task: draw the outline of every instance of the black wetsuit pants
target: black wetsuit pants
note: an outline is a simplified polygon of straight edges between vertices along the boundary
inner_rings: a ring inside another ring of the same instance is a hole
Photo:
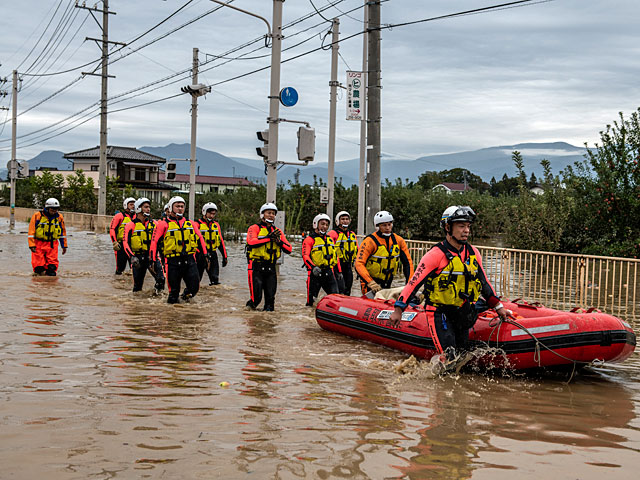
[[[263,294],[265,299],[264,308],[265,311],[274,311],[275,296],[277,289],[277,278],[276,265],[268,262],[259,262],[250,260],[248,267],[248,279],[251,299],[247,302],[247,306],[256,309],[261,302]]]
[[[196,261],[193,255],[183,255],[185,256],[171,257],[166,259],[167,267],[167,279],[169,290],[168,303],[177,303],[179,299],[181,282],[184,280],[185,288],[184,296],[189,295],[194,296],[198,293],[199,289],[200,278],[198,272]]]
[[[477,317],[475,310],[467,304],[461,307],[441,306],[435,309],[434,318],[435,327],[439,342],[442,349],[449,359],[453,359],[462,352],[467,351],[469,347],[469,331],[473,326]]]
[[[321,288],[325,291],[326,294],[333,294],[338,293],[338,284],[333,271],[331,268],[323,268],[319,275],[315,276],[310,269],[308,272],[307,283],[307,301],[306,306],[312,306],[315,300],[318,295]]]
[[[131,258],[133,281],[133,292],[141,291],[143,286],[147,270],[149,270],[155,281],[155,289],[160,290],[164,290],[165,279],[162,265],[160,259],[156,260],[154,266],[155,270],[155,274],[149,269],[151,262],[152,262],[147,254],[137,254]],[[137,263],[134,259],[134,257],[138,259]]]
[[[353,268],[351,263],[349,262],[340,261],[340,265],[342,272],[342,280],[338,280],[338,293],[350,296],[353,283]]]
[[[127,254],[124,249],[123,243],[119,241],[120,245],[120,250],[115,251],[116,263],[116,274],[118,275],[123,273],[128,263],[130,264],[129,256]]]
[[[200,279],[201,280],[206,270],[210,283],[211,284],[219,284],[219,265],[217,253],[218,252],[214,251],[209,253],[209,269],[207,266],[206,255],[197,252],[196,256],[198,271]]]

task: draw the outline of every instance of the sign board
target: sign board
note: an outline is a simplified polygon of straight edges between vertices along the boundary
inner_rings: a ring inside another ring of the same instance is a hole
[[[328,204],[329,198],[329,192],[328,187],[320,187],[320,203],[324,204]]]
[[[279,94],[279,98],[282,105],[286,107],[292,107],[297,103],[298,99],[298,92],[292,87],[284,87]]]
[[[347,90],[347,105],[346,120],[362,121],[364,119],[363,112],[365,97],[364,74],[363,72],[347,71],[347,80],[346,84]]]

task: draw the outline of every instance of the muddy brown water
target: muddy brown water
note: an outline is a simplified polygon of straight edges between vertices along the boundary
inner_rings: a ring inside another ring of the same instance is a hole
[[[10,234],[7,219],[0,219],[0,266],[2,302],[0,332],[0,479],[258,478],[377,479],[502,479],[525,478],[635,479],[640,461],[640,357],[637,353],[622,364],[591,368],[567,382],[567,376],[491,376],[476,374],[430,378],[423,363],[407,362],[401,374],[397,368],[408,356],[319,329],[312,309],[305,307],[304,276],[300,258],[287,258],[282,269],[275,313],[249,312],[243,306],[247,299],[246,266],[241,245],[230,245],[230,265],[222,271],[222,286],[204,287],[191,305],[167,306],[165,298],[152,298],[150,280],[141,294],[131,294],[131,276],[116,277],[108,236],[72,230],[68,255],[61,256],[60,276],[54,279],[31,277],[24,223]]]

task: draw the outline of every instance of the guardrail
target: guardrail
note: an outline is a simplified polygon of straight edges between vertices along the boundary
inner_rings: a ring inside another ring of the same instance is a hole
[[[549,307],[562,309],[595,307],[615,315],[630,316],[636,318],[640,315],[640,283],[638,277],[640,266],[640,259],[522,250],[508,248],[476,246],[481,253],[486,274],[499,295],[512,299],[521,298],[529,302],[539,302]],[[415,265],[422,257],[436,242],[406,240]]]

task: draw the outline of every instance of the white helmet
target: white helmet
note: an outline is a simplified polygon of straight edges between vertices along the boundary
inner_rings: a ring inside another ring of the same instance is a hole
[[[459,222],[466,222],[473,223],[476,217],[475,212],[468,206],[458,206],[454,205],[449,207],[443,212],[440,223],[441,227],[446,230],[445,226],[452,223]]]
[[[186,203],[184,199],[180,196],[174,196],[169,200],[168,205],[167,203],[170,213],[173,213],[173,208],[172,208],[175,203],[183,202],[186,206]]]
[[[326,220],[329,224],[330,226],[331,222],[330,218],[327,214],[323,213],[315,216],[313,220],[313,228],[317,230],[319,222],[321,220]]]
[[[60,204],[58,200],[55,198],[50,198],[46,200],[44,208],[60,208]]]
[[[264,212],[267,210],[274,210],[277,215],[278,210],[277,206],[273,203],[264,203],[260,209],[260,218],[264,220]]]
[[[123,208],[126,210],[128,208],[128,204],[131,202],[135,202],[136,200],[136,199],[132,197],[127,197],[129,198],[124,199],[123,204]],[[134,204],[135,206],[135,203]]]
[[[340,226],[340,217],[347,215],[350,219],[351,218],[350,214],[346,211],[341,211],[337,213],[335,217],[335,224],[336,226]]]
[[[377,227],[379,224],[389,222],[393,222],[393,216],[387,211],[378,211],[374,216],[374,225]]]
[[[150,206],[150,201],[147,197],[142,197],[135,201],[134,205],[135,213],[141,213],[142,211],[141,206],[145,203],[149,203]]]
[[[169,204],[167,204],[169,203],[165,204],[163,208],[163,212],[169,209]]]
[[[217,205],[216,204],[212,202],[207,202],[209,203],[205,203],[202,208],[202,215],[204,216],[207,212],[207,211],[212,209],[217,211],[218,209]]]

